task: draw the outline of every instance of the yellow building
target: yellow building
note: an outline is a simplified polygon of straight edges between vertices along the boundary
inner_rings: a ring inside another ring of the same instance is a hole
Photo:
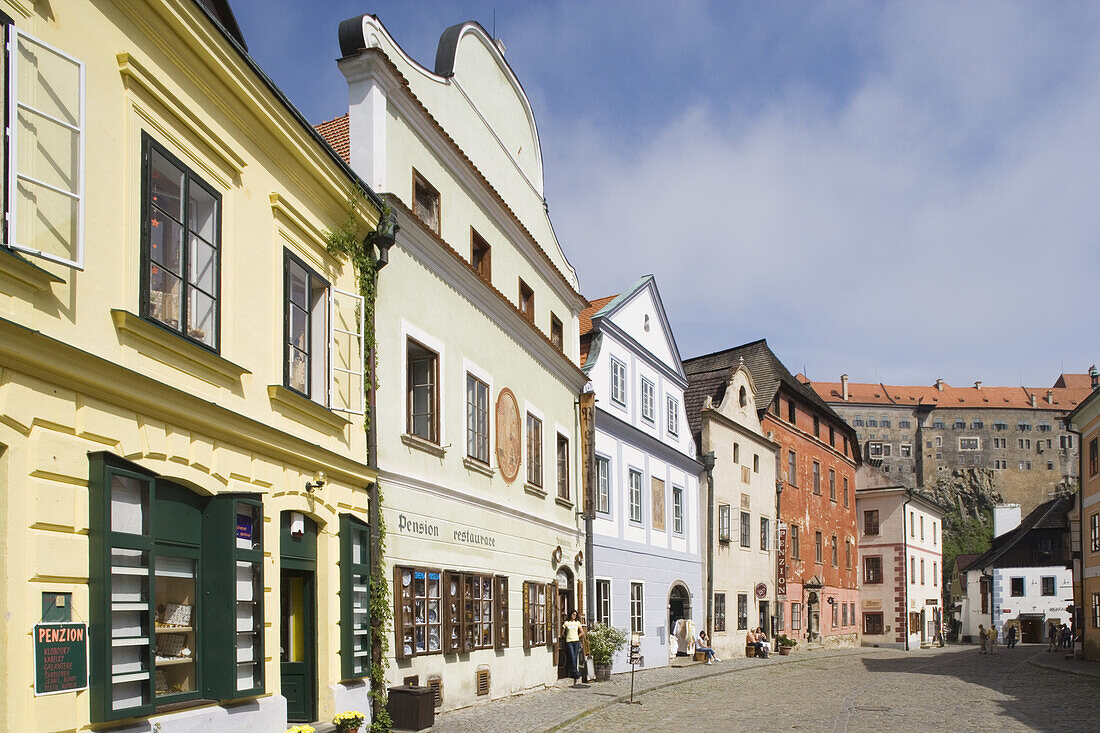
[[[1092,392],[1066,418],[1067,425],[1080,434],[1080,487],[1075,509],[1078,521],[1080,560],[1074,564],[1074,588],[1075,604],[1084,612],[1074,619],[1075,628],[1083,626],[1083,649],[1086,660],[1100,660],[1100,381],[1095,365],[1090,370]]]
[[[363,426],[363,313],[354,271],[326,252],[326,233],[349,219],[349,193],[360,181],[252,62],[226,3],[218,0],[0,1],[9,52],[4,61],[10,135],[4,145],[6,222],[0,257],[0,628],[0,730],[50,731],[100,729],[179,731],[283,731],[288,720],[325,720],[343,709],[367,710],[367,491],[374,481]],[[88,641],[87,678],[55,656],[73,653],[39,648],[59,636],[35,625],[67,620],[90,627],[65,639]],[[359,236],[378,226],[380,200],[369,192],[354,207]]]

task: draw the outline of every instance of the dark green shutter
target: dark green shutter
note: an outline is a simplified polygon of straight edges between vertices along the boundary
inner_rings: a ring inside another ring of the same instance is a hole
[[[371,631],[369,609],[369,587],[371,572],[369,529],[367,524],[349,514],[341,514],[340,519],[340,552],[341,666],[343,679],[363,678],[369,676],[370,670]],[[357,563],[354,550],[357,543],[361,548]]]

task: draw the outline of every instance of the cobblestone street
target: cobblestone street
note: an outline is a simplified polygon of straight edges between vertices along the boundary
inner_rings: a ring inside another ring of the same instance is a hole
[[[738,659],[718,665],[652,670],[638,677],[636,690],[653,690],[636,695],[633,706],[617,699],[629,689],[629,674],[590,688],[557,687],[439,716],[435,730],[439,733],[472,733],[476,731],[548,731],[594,732],[747,730],[752,731],[1051,731],[1074,733],[1097,730],[1100,711],[1100,671],[1087,663],[1068,661],[1038,645],[1008,650],[1000,647],[994,656],[981,656],[973,646],[908,652],[868,649],[805,653],[767,660]]]

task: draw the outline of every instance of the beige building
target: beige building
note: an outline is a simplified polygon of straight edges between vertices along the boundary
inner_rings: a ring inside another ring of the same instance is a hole
[[[0,253],[0,503],[4,551],[0,571],[0,730],[54,730],[277,731],[291,720],[329,719],[339,710],[370,708],[361,678],[366,675],[367,489],[373,482],[364,429],[362,306],[353,269],[327,253],[325,233],[349,219],[348,189],[361,183],[251,61],[226,2],[192,0],[0,2],[9,52],[4,61],[9,120],[4,152],[7,225]],[[369,193],[353,216],[360,237],[377,226],[381,201]],[[88,643],[49,651],[41,644],[59,638]]]
[[[1076,519],[1077,536],[1073,538],[1079,561],[1075,560],[1074,575],[1074,593],[1076,605],[1080,610],[1073,621],[1075,629],[1083,632],[1084,654],[1087,659],[1100,660],[1100,388],[1100,383],[1094,366],[1090,374],[1092,391],[1066,419],[1072,430],[1078,431],[1081,440],[1080,491],[1070,520]]]
[[[394,622],[388,678],[396,685],[409,678],[434,687],[439,709],[466,706],[553,682],[566,673],[558,639],[562,614],[583,607],[583,551],[578,396],[588,380],[579,368],[579,313],[588,303],[578,294],[576,276],[557,243],[546,211],[538,135],[531,106],[496,42],[476,22],[453,26],[442,33],[434,69],[420,65],[404,52],[377,18],[367,15],[340,24],[341,69],[349,84],[349,115],[318,125],[336,149],[345,150],[351,165],[395,209],[403,225],[380,281],[377,314],[378,383],[376,436],[387,538],[385,554],[392,585]]]

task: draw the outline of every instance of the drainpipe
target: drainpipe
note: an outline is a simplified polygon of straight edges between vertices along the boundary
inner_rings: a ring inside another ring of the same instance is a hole
[[[903,564],[904,586],[905,591],[903,595],[905,599],[903,617],[903,626],[905,634],[905,650],[910,651],[909,638],[909,596],[910,592],[909,585],[909,562],[907,538],[908,536],[905,525],[908,514],[908,507],[912,499],[913,489],[907,489],[907,498],[903,505]]]
[[[713,631],[713,601],[714,567],[713,553],[714,549],[714,514],[715,502],[713,476],[713,471],[716,461],[714,452],[710,451],[702,457],[707,481],[707,552],[706,575],[706,627],[708,639],[712,639]]]

